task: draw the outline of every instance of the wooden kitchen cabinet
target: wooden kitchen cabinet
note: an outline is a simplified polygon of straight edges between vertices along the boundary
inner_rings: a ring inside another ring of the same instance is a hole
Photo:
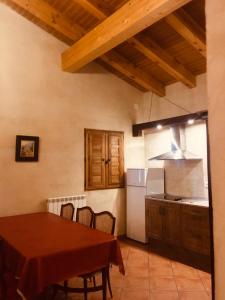
[[[151,238],[164,241],[169,244],[174,245],[178,245],[180,242],[180,207],[176,205],[172,204],[168,204],[163,201],[155,200],[146,200],[146,211],[147,237]]]
[[[180,245],[180,206],[172,203],[173,204],[164,204],[163,224],[164,224],[164,239],[168,244],[175,245]]]
[[[162,205],[160,201],[147,201],[146,204],[146,222],[147,236],[150,238],[161,240],[163,239],[163,220],[162,209]]]
[[[209,256],[210,254],[210,242],[209,219],[209,211],[208,207],[203,207],[191,205],[185,205],[178,202],[173,203],[159,200],[146,199],[146,227],[147,237],[150,239],[157,240],[170,245],[177,246],[188,251]]]
[[[181,234],[181,245],[186,249],[190,250],[194,252],[203,254],[210,255],[210,245],[209,222],[209,209],[205,207],[201,207],[189,206],[186,205],[181,208],[182,219]]]

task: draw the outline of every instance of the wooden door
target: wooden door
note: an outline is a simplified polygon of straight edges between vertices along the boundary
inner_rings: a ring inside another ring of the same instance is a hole
[[[180,244],[180,230],[181,232],[180,225],[180,205],[175,203],[171,203],[170,205],[169,203],[164,205],[163,212],[163,239],[166,243],[179,246]]]
[[[161,240],[163,239],[163,223],[162,206],[161,202],[152,200],[148,200],[146,215],[147,223],[147,234],[149,238],[151,238]]]
[[[124,185],[124,175],[123,148],[123,133],[119,132],[107,132],[106,155],[106,187],[108,188],[123,187]]]
[[[106,146],[106,135],[104,131],[96,130],[90,130],[86,129],[85,132],[85,189],[98,189],[105,188],[105,178]]]

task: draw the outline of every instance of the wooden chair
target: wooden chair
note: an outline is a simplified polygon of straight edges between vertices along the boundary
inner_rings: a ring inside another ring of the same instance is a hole
[[[66,300],[69,292],[76,293],[84,293],[84,300],[87,300],[87,296],[88,292],[93,292],[97,291],[102,290],[103,294],[103,300],[106,300],[106,289],[108,283],[108,286],[111,298],[112,298],[112,293],[110,281],[109,270],[109,266],[106,266],[100,270],[97,270],[91,273],[83,274],[80,276],[83,280],[84,286],[83,288],[70,287],[70,281],[64,281],[64,286],[57,285],[54,295],[58,289],[63,290],[65,294]],[[87,207],[79,208],[77,210],[76,217],[76,221],[90,227],[94,227],[96,229],[110,234],[114,234],[116,218],[109,212],[105,211],[98,213],[94,213],[90,207],[86,206]],[[97,286],[96,285],[95,275],[101,272],[102,280],[102,284]],[[93,279],[94,283],[94,287],[88,287],[88,280],[90,280]]]
[[[76,218],[76,222],[80,223],[87,226],[92,227],[94,218],[94,213],[90,206],[84,206],[86,207],[78,208],[77,207]]]
[[[85,207],[77,208],[76,217],[76,222],[80,223],[89,227],[93,227],[94,213],[90,206],[83,206]],[[64,290],[66,298],[67,298],[68,294],[68,292],[82,292],[82,289],[72,288],[68,286],[68,280],[64,281]],[[86,276],[86,274],[79,277],[83,278],[84,284],[83,292],[87,294],[87,281],[92,277],[88,274]],[[100,289],[101,289],[104,287],[102,286]],[[85,300],[87,296],[86,294],[85,298]],[[102,277],[103,279],[103,275],[102,273]]]
[[[94,228],[99,230],[113,235],[115,230],[115,225],[116,219],[111,213],[107,211],[102,211],[104,212],[96,213],[94,215],[94,221],[93,226]]]
[[[64,218],[69,220],[73,220],[74,212],[74,207],[72,203],[69,203],[61,205],[61,207],[60,216]]]
[[[102,211],[102,212],[94,214],[94,220],[93,227],[98,230],[114,235],[115,227],[116,219],[110,212],[106,211]],[[113,297],[112,294],[112,292],[110,280],[110,276],[109,267],[111,266],[108,266],[106,270],[106,272],[107,282],[111,298]],[[95,284],[95,276],[94,278],[94,286]]]

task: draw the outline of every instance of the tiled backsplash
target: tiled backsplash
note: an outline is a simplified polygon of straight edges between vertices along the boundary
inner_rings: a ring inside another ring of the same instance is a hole
[[[193,161],[195,160],[186,160],[178,161],[175,160],[171,161],[164,161],[166,191],[167,193],[177,195],[183,195],[189,197],[204,197],[205,195],[204,187],[203,164],[202,160]]]

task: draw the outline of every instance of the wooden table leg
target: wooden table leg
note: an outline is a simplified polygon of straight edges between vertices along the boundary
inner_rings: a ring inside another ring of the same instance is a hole
[[[106,300],[106,296],[107,282],[107,272],[106,268],[103,268],[102,271],[102,286],[103,300]]]

